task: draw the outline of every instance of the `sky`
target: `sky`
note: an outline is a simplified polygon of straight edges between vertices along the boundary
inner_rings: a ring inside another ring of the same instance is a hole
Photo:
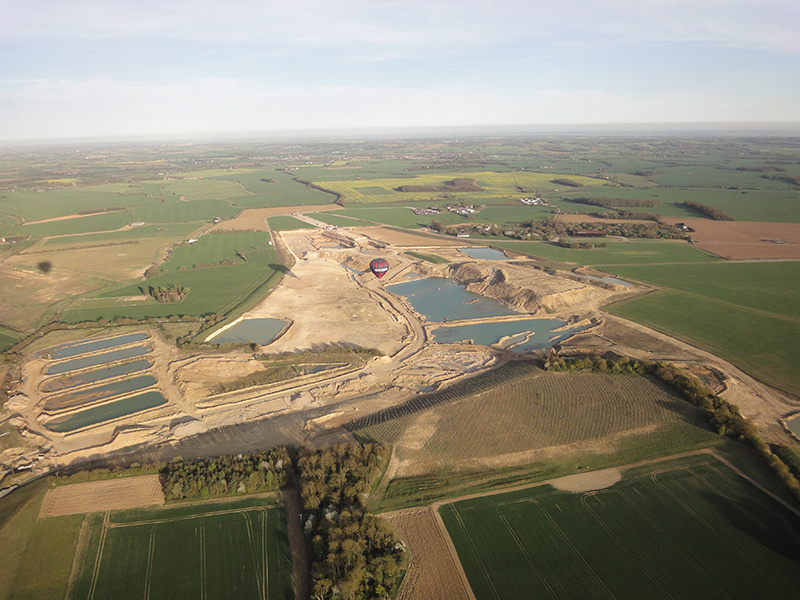
[[[800,2],[794,0],[239,0],[0,0],[0,141],[199,135],[203,134],[445,127],[617,124],[621,123],[800,122]]]

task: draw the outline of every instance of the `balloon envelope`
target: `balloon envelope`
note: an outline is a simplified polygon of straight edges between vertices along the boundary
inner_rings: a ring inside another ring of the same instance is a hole
[[[374,275],[380,279],[388,271],[389,265],[385,259],[381,258],[378,258],[371,261],[369,267],[371,271]]]

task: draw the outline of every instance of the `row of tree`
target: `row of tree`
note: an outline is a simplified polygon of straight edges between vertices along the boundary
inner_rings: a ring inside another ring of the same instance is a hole
[[[594,198],[586,197],[580,197],[570,198],[564,197],[563,200],[569,202],[612,209],[635,207],[653,207],[657,206],[661,203],[659,200],[651,199],[623,198],[618,198],[598,197]]]
[[[315,600],[329,599],[356,600],[387,598],[398,583],[403,561],[404,547],[394,536],[390,523],[365,513],[364,504],[370,490],[380,477],[390,457],[390,451],[385,447],[375,444],[343,444],[316,451],[306,448],[299,449],[296,465],[303,506],[304,531],[308,543],[311,576],[312,596]]]
[[[632,373],[657,377],[692,404],[704,410],[709,424],[719,435],[738,439],[752,445],[764,458],[793,495],[800,501],[800,483],[780,457],[773,453],[769,445],[762,440],[754,423],[741,415],[737,406],[723,399],[708,389],[696,378],[674,365],[662,361],[632,360],[625,357],[613,359],[606,359],[596,355],[580,359],[566,359],[556,356],[549,357],[545,363],[545,369],[556,371],[585,371],[605,373]]]
[[[677,204],[680,205],[700,213],[713,220],[724,221],[733,221],[734,219],[720,209],[707,205],[692,201],[686,201]]]

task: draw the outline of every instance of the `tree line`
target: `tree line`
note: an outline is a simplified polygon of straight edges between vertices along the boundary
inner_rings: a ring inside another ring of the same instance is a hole
[[[273,491],[290,486],[299,486],[302,503],[302,523],[309,555],[312,595],[313,600],[367,600],[388,598],[399,584],[404,564],[404,545],[395,538],[391,524],[366,512],[364,503],[388,463],[391,451],[382,445],[353,443],[337,445],[319,450],[303,447],[299,449],[277,448],[268,451],[184,461],[178,457],[161,469],[161,483],[167,500],[203,499]]]
[[[724,221],[733,221],[734,219],[720,209],[692,201],[686,201],[677,204],[680,205],[700,213],[713,220]]]

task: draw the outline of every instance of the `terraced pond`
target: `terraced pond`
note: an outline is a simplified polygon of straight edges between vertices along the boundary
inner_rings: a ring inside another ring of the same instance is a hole
[[[41,391],[47,393],[66,389],[134,373],[145,370],[151,367],[152,363],[148,360],[144,359],[140,359],[131,362],[110,366],[104,368],[77,374],[70,376],[50,379],[41,385]]]
[[[142,394],[112,402],[48,421],[45,425],[49,430],[59,433],[68,433],[82,428],[125,416],[159,406],[168,402],[159,391],[150,391]]]
[[[89,404],[120,395],[141,390],[156,384],[156,378],[150,374],[138,376],[82,390],[49,397],[43,406],[46,411],[57,411]]]
[[[117,337],[97,339],[63,346],[49,352],[51,359],[60,359],[98,351],[147,339],[147,334],[143,333],[135,333]]]
[[[47,369],[46,374],[57,374],[64,373],[90,367],[145,355],[153,351],[148,345],[138,345],[109,352],[71,360],[53,365]]]

